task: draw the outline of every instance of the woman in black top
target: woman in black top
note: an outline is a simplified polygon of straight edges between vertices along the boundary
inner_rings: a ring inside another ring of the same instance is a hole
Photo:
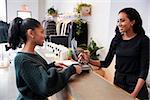
[[[149,39],[145,34],[145,32],[142,26],[142,20],[139,14],[135,9],[131,8],[124,8],[119,12],[118,19],[118,24],[115,31],[116,31],[116,34],[114,38],[112,39],[109,51],[104,61],[100,61],[89,60],[89,55],[84,53],[80,54],[79,58],[84,61],[100,67],[108,67],[112,61],[113,58],[116,53],[116,63],[115,67],[116,71],[115,70],[114,84],[120,87],[131,94],[132,97],[136,97],[140,99],[148,99],[148,93],[145,81],[147,77],[149,68]]]
[[[35,50],[36,45],[42,46],[44,42],[45,38],[43,27],[41,25],[37,20],[30,18],[24,19],[24,20],[18,17],[14,19],[10,25],[9,32],[9,42],[10,46],[12,49],[16,49],[23,41],[24,45],[24,46],[21,52],[18,52],[14,62],[15,63],[16,75],[17,87],[20,93],[17,99],[18,100],[48,100],[47,97],[52,95],[61,90],[65,87],[70,76],[76,73],[80,74],[81,73],[81,69],[79,65],[72,65],[66,69],[62,72],[57,71],[56,67],[54,63],[48,64],[47,63],[40,55],[36,54],[34,48]]]

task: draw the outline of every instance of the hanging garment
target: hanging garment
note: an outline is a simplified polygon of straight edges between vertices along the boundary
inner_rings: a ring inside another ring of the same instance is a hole
[[[0,43],[4,43],[8,42],[8,32],[9,24],[5,23],[7,22],[0,21]]]
[[[53,35],[57,35],[56,30],[56,22],[55,21],[47,20],[45,23],[45,30],[46,36]]]
[[[56,31],[57,35],[61,35],[61,28],[63,23],[64,22],[60,21],[58,23],[57,21],[56,27]]]
[[[76,37],[75,38],[75,39],[77,42],[77,46],[81,46],[79,45],[84,44],[87,46],[88,42],[88,26],[87,22],[85,23],[82,22],[81,25],[80,34],[79,35],[77,34],[78,28],[77,27],[77,23],[73,22],[72,31],[72,38]]]

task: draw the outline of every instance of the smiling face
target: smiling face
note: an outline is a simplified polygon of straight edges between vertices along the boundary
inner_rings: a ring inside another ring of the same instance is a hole
[[[119,12],[118,18],[117,25],[119,29],[120,32],[122,33],[130,31],[133,31],[133,26],[135,22],[134,20],[132,21],[128,18],[127,14],[123,12],[121,12],[120,14]]]

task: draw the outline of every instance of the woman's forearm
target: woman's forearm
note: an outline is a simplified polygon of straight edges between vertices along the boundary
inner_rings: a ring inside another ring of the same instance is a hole
[[[139,78],[136,85],[134,90],[131,94],[132,97],[136,97],[143,86],[145,82],[146,81],[141,78]]]

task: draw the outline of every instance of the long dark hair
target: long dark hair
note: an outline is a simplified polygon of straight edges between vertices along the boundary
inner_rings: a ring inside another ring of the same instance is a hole
[[[137,11],[136,9],[132,8],[125,8],[119,11],[120,14],[122,12],[127,14],[127,16],[129,19],[131,21],[135,20],[135,22],[133,26],[133,29],[134,33],[139,34],[145,34],[145,31],[142,26],[142,20],[140,15]],[[116,35],[121,34],[119,31],[118,26],[117,26],[115,31],[116,33]]]
[[[133,29],[134,33],[139,34],[145,34],[145,32],[142,26],[142,20],[139,13],[133,8],[125,8],[119,11],[120,14],[122,12],[127,14],[127,16],[131,22],[132,21],[135,20],[135,22],[133,26]],[[115,42],[114,44],[115,46],[113,47],[116,47],[120,42],[122,38],[121,35],[122,37],[122,35],[119,30],[118,26],[116,26],[115,32],[116,34],[114,38]]]
[[[35,19],[31,18],[28,18],[23,20],[22,18],[18,17],[16,17],[11,23],[9,29],[8,34],[9,32],[9,44],[11,48],[15,50],[22,42],[26,43],[27,39],[27,30],[30,29],[34,30],[36,28],[40,26],[40,22]]]

